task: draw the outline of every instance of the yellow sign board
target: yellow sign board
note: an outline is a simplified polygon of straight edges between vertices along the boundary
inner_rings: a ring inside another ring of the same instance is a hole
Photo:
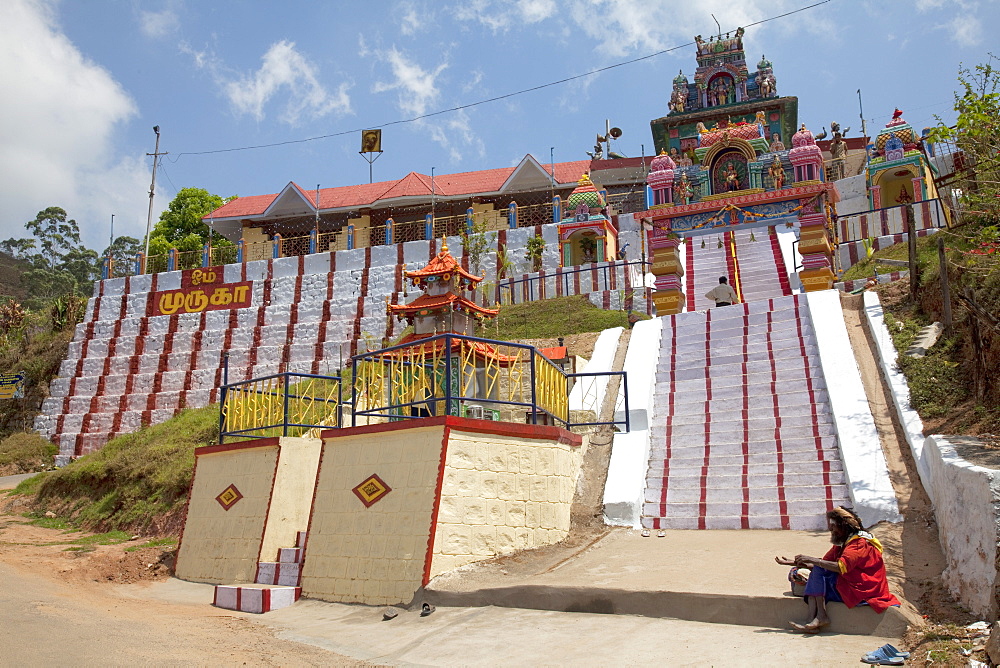
[[[0,399],[24,398],[24,373],[0,373]]]

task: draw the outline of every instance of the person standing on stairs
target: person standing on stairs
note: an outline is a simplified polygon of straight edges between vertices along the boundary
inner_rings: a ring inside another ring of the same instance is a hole
[[[865,531],[858,515],[849,509],[839,507],[826,513],[833,546],[822,559],[799,554],[792,560],[776,556],[775,561],[779,564],[811,569],[804,593],[809,608],[807,624],[790,623],[794,629],[808,633],[817,633],[831,622],[825,606],[828,601],[843,602],[849,609],[864,603],[880,614],[889,607],[901,605],[899,601],[889,590],[882,553],[882,544],[870,533]]]
[[[732,287],[728,285],[728,280],[726,276],[719,277],[719,285],[708,292],[705,297],[714,301],[717,307],[728,306],[737,303],[738,299],[736,294]]]

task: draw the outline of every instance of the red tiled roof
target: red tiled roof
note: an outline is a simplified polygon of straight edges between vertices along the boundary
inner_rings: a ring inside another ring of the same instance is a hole
[[[446,246],[422,269],[406,271],[405,274],[407,278],[414,279],[419,279],[429,276],[436,276],[448,273],[454,272],[464,277],[471,283],[476,284],[484,279],[474,275],[465,270],[455,258],[451,255]]]
[[[403,197],[430,197],[432,192],[431,178],[427,175],[411,172],[399,180],[320,189],[320,210],[370,206],[381,200]],[[433,189],[436,195],[443,197],[453,197],[498,192],[517,167],[509,167],[453,174],[435,175]],[[278,194],[239,197],[204,217],[225,218],[259,216],[274,202]],[[554,164],[556,182],[565,185],[576,183],[583,173],[590,171],[592,163],[589,159]],[[307,190],[293,184],[311,204],[316,201],[316,189]],[[599,168],[610,162],[608,168],[622,166],[619,161],[600,161]],[[549,164],[542,164],[542,168],[548,173],[550,169]]]

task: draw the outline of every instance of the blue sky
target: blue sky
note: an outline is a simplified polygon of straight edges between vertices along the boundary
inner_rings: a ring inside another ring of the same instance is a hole
[[[153,222],[181,187],[202,187],[222,196],[275,193],[292,180],[307,188],[357,184],[368,181],[368,165],[359,155],[360,131],[552,82],[690,43],[695,34],[715,34],[714,14],[724,32],[812,4],[809,0],[658,0],[526,0],[285,2],[189,0],[4,0],[0,5],[0,79],[5,98],[0,108],[0,239],[27,236],[23,224],[47,206],[62,206],[80,225],[86,245],[101,251],[108,241],[113,213],[116,235],[144,236],[155,124],[162,128],[160,150],[168,152],[158,173]],[[751,69],[763,53],[773,62],[779,94],[799,97],[799,119],[816,132],[834,120],[860,134],[857,88],[861,90],[870,133],[887,122],[896,105],[917,129],[933,124],[936,113],[949,122],[958,66],[985,62],[1000,30],[1000,2],[989,0],[834,1],[747,29],[744,40]],[[410,171],[445,173],[510,166],[530,152],[544,162],[584,159],[608,119],[624,133],[612,148],[629,157],[651,152],[650,120],[666,114],[671,79],[682,69],[690,78],[695,66],[693,45],[534,92],[383,129],[383,155],[374,165],[375,180],[398,179]],[[279,142],[297,142],[270,148],[203,153]]]

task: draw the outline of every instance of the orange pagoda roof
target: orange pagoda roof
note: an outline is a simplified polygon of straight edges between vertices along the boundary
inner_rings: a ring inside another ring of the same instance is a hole
[[[465,297],[449,292],[442,295],[432,296],[425,293],[408,304],[397,305],[393,304],[387,304],[387,312],[392,315],[411,317],[418,315],[428,315],[436,311],[452,309],[464,310],[476,315],[494,317],[499,313],[499,309],[491,309],[479,306]]]
[[[447,243],[443,241],[441,251],[422,269],[406,271],[404,275],[419,287],[428,277],[440,277],[444,280],[449,280],[454,275],[459,275],[472,285],[478,284],[484,278],[476,276],[465,270],[457,260],[450,254]]]

